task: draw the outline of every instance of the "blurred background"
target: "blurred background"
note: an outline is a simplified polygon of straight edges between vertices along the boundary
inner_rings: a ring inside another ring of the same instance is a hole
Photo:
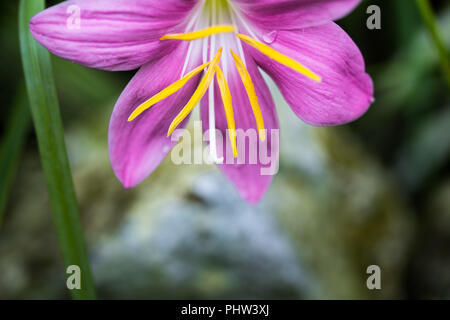
[[[90,259],[99,296],[108,299],[128,298],[261,299],[351,299],[450,298],[450,94],[440,66],[439,56],[425,29],[414,0],[365,1],[349,16],[338,22],[352,37],[364,54],[368,71],[374,79],[376,101],[366,115],[351,125],[329,128],[315,128],[302,123],[284,102],[275,87],[271,85],[277,103],[281,129],[280,170],[263,201],[254,207],[240,200],[235,190],[214,166],[176,166],[168,159],[142,184],[131,190],[124,190],[110,168],[107,150],[107,127],[115,101],[134,72],[111,73],[92,70],[52,57],[69,155]],[[65,284],[66,278],[49,205],[35,137],[30,119],[14,110],[28,109],[19,50],[17,24],[17,2],[4,0],[0,6],[1,61],[1,141],[12,124],[22,127],[26,139],[16,136],[12,148],[23,148],[10,187],[7,183],[8,173],[2,172],[0,178],[2,197],[7,197],[6,205],[0,209],[0,299],[69,299]],[[450,2],[438,0],[432,2],[446,43],[450,47]],[[372,3],[381,7],[382,30],[368,30],[366,9]],[[373,264],[381,266],[382,290],[368,290],[366,268]],[[8,153],[3,152],[1,161],[8,161]]]

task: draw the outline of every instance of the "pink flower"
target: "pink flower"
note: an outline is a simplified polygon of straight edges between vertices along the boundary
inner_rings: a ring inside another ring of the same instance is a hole
[[[200,101],[203,129],[213,133],[219,129],[227,140],[228,150],[233,150],[231,157],[237,157],[236,129],[255,129],[259,134],[256,139],[266,142],[270,151],[272,144],[278,144],[269,132],[279,128],[274,102],[258,68],[263,69],[276,83],[295,114],[307,123],[320,126],[344,124],[359,118],[369,107],[373,99],[373,84],[365,69],[363,57],[351,38],[332,21],[347,15],[361,0],[70,0],[50,8],[33,17],[29,27],[36,40],[56,55],[89,67],[114,71],[140,69],[125,89],[116,104],[111,119],[109,131],[109,149],[113,170],[125,187],[133,187],[146,178],[161,162],[176,142],[170,136],[174,128],[183,128],[193,108]],[[219,164],[220,169],[235,185],[243,198],[251,202],[259,201],[271,183],[272,175],[262,175],[260,169],[266,165],[259,158],[256,164]],[[212,154],[216,156],[216,134],[210,134]],[[259,146],[255,143],[245,144],[244,153]],[[230,156],[223,147],[219,152],[226,157]],[[74,12],[80,14],[79,21],[72,17]]]

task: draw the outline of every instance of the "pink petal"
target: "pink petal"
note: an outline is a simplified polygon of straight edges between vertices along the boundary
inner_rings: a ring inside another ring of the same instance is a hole
[[[187,17],[198,0],[70,0],[44,10],[32,18],[30,22],[30,30],[36,40],[51,52],[58,56],[89,67],[113,71],[134,69],[173,50],[176,41],[159,41],[161,36],[170,32],[177,32],[187,21]],[[76,19],[78,11],[80,19]]]
[[[349,36],[337,25],[330,23],[322,26],[307,28],[296,31],[280,31],[275,42],[271,43],[271,47],[296,60],[311,70],[322,78],[322,82],[318,83],[295,71],[276,62],[247,45],[245,45],[246,50],[250,50],[258,65],[262,67],[274,80],[279,87],[285,98],[293,110],[301,119],[310,124],[321,126],[328,125],[337,125],[350,122],[358,118],[367,111],[373,99],[373,84],[371,78],[365,71],[365,66],[363,58],[358,48]]]
[[[126,121],[135,108],[172,83],[180,79],[187,50],[188,43],[183,43],[170,54],[143,66],[137,73],[125,89],[116,104],[111,118],[109,130],[109,150],[112,167],[116,175],[125,187],[133,187],[144,179],[157,167],[177,141],[171,141],[171,137],[167,137],[167,132],[172,121],[186,104],[197,86],[200,79],[200,74],[192,79],[179,91],[151,107],[131,122]],[[189,65],[189,71],[202,62],[191,55],[191,60],[193,65]],[[184,127],[187,119],[178,127]]]
[[[233,158],[230,140],[226,131],[228,127],[219,88],[216,82],[215,89],[215,107],[216,129],[220,131],[222,136],[226,138],[226,144],[218,144],[218,157],[224,157],[224,162],[219,167],[226,177],[232,181],[242,198],[251,203],[256,203],[262,198],[270,185],[274,174],[278,172],[279,138],[279,126],[274,103],[269,90],[254,61],[248,55],[246,60],[248,70],[252,78],[263,116],[266,130],[266,139],[264,143],[267,147],[267,157],[262,158],[259,152],[260,148],[255,119],[252,110],[246,91],[229,51],[225,50],[222,60],[227,60],[227,70],[223,71],[228,74],[228,83],[231,92],[236,128],[244,130],[253,129],[258,143],[253,145],[246,141],[244,150],[238,150],[238,156],[245,159],[244,164],[237,164],[237,160]],[[201,104],[201,116],[203,129],[207,130],[209,125],[208,98],[207,93]],[[249,159],[251,154],[255,154],[253,165]],[[269,162],[268,158],[274,160]],[[277,129],[275,132],[270,129]]]
[[[271,30],[296,29],[307,27],[320,25],[340,18],[346,15],[354,9],[361,0],[233,0],[238,4],[241,11],[248,20],[257,26],[264,28],[270,27]]]

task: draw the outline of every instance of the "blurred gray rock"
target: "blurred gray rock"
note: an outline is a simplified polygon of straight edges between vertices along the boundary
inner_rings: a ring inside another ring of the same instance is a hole
[[[184,198],[174,199],[160,195],[168,200],[155,205],[146,198],[136,202],[130,210],[131,214],[124,222],[122,226],[112,239],[107,239],[94,248],[93,260],[94,270],[100,286],[106,295],[112,297],[120,296],[145,298],[149,296],[163,298],[204,298],[217,299],[270,298],[274,299],[303,297],[311,292],[309,280],[292,245],[280,229],[276,220],[264,208],[252,207],[241,202],[224,178],[216,172],[199,175]]]

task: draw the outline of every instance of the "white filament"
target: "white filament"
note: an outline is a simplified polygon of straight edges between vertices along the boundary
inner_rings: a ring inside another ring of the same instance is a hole
[[[202,12],[201,8],[202,9],[204,5],[206,0],[203,0],[198,4],[196,9],[193,10],[193,14],[190,19],[188,24],[185,30],[185,33],[187,33],[197,29],[199,25],[200,16]],[[186,57],[181,74],[180,78],[184,76],[187,70],[188,64],[189,66],[189,61],[192,54],[193,47],[194,41],[190,41],[192,42],[189,42],[188,49]]]
[[[249,25],[243,17],[238,9],[230,2],[229,4],[232,10],[236,16],[238,18],[249,33],[251,37],[255,39],[259,39],[255,33],[253,31]],[[234,18],[233,20],[233,24],[235,22]],[[232,15],[233,17],[233,14]]]
[[[245,55],[243,49],[242,42],[241,44],[240,40],[237,40],[237,45],[239,53],[240,56],[243,62],[245,67],[247,68],[247,65]],[[235,9],[230,2],[229,12],[231,17],[231,19],[232,23],[235,28],[236,32],[239,30],[236,22],[235,15]],[[237,16],[237,13],[236,14]]]

